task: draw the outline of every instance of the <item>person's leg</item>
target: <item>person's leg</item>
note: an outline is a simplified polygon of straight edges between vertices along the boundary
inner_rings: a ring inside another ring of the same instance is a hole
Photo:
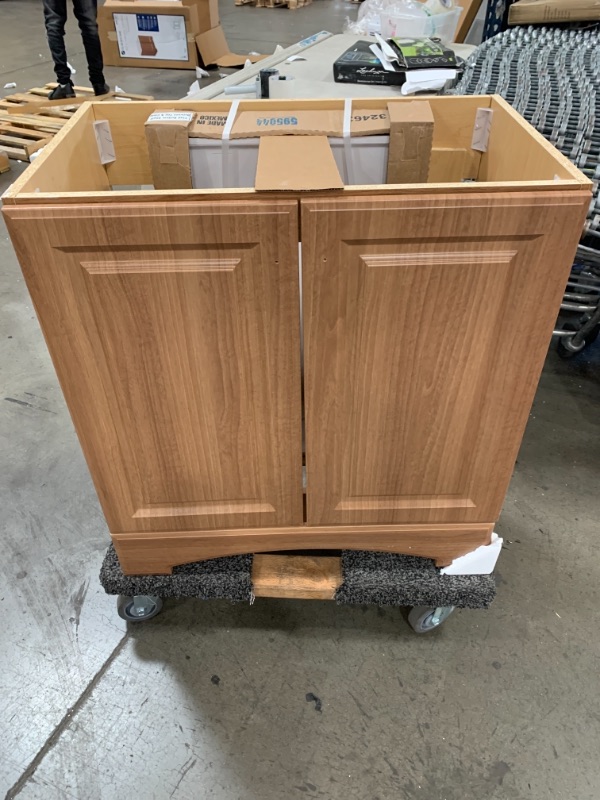
[[[67,20],[66,0],[43,0],[43,5],[47,37],[50,50],[54,63],[56,76],[58,83],[63,85],[70,84],[71,76],[69,68],[67,64],[67,57],[64,38],[66,20]]]
[[[103,59],[98,32],[97,19],[97,0],[73,0],[74,12],[79,24],[87,60],[90,81],[97,94],[108,90],[105,81],[103,71]]]

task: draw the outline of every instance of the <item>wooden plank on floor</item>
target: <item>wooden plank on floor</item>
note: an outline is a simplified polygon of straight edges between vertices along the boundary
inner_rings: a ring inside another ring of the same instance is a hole
[[[33,102],[36,103],[41,102],[45,99],[32,94],[28,92],[17,93],[5,96],[4,100],[14,104],[15,103],[25,104]],[[63,100],[57,101],[65,106],[67,103]],[[46,95],[46,100],[50,103],[57,102],[48,100]]]
[[[105,99],[108,99],[110,94],[110,99],[121,97],[139,101],[153,100],[154,96],[124,92],[116,92],[110,91],[108,94],[100,96]],[[96,99],[93,88],[78,86],[74,86],[75,94],[87,94],[92,101]],[[38,93],[38,92],[47,94],[52,90],[57,87],[58,83],[47,83],[43,89],[32,89],[28,92]]]
[[[51,137],[43,138],[40,140],[35,141],[30,139],[26,139],[5,134],[0,131],[0,147],[4,147],[6,145],[17,148],[22,148],[28,159],[33,154],[46,145]]]
[[[1,149],[7,154],[9,158],[22,161],[29,161],[29,157],[23,148],[18,148],[0,144]]]
[[[29,128],[23,128],[0,120],[0,133],[7,134],[34,141],[50,138],[48,134]]]
[[[301,599],[333,599],[336,591],[342,581],[341,559],[336,557],[270,555],[258,554],[253,558],[252,577],[253,592],[256,597],[271,597]]]
[[[35,107],[35,111],[41,110],[40,118],[45,119],[49,117],[54,121],[68,120],[73,115],[74,111],[64,111],[64,106],[57,108],[52,108],[43,106],[44,110],[41,112],[42,106],[38,104],[31,104],[0,101],[0,111],[4,114],[34,116],[26,110]]]
[[[45,129],[52,130],[56,132],[60,131],[67,121],[42,115],[32,115],[18,114],[12,115],[0,109],[0,121],[13,125],[17,125],[26,128],[32,128],[38,130]]]
[[[34,114],[42,110],[54,110],[54,108],[65,113],[69,113],[69,109],[74,109],[74,107],[90,101],[90,97],[79,97],[55,100],[45,100],[32,96],[33,102],[15,103],[8,108],[9,114],[20,114],[18,113]]]

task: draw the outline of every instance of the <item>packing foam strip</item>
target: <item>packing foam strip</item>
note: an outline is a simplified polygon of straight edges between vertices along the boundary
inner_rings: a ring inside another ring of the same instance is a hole
[[[237,99],[232,102],[222,134],[222,166],[223,188],[231,188],[231,176],[229,152],[229,144],[231,131],[236,117],[240,100]]]
[[[348,185],[354,184],[354,172],[352,148],[351,133],[352,107],[352,98],[346,98],[344,104],[343,129],[344,151],[344,160],[346,172],[346,181]]]

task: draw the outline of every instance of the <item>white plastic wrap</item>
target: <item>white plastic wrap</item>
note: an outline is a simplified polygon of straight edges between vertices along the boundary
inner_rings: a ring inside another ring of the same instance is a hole
[[[359,9],[356,21],[347,20],[343,31],[359,35],[373,35],[380,32],[386,39],[395,36],[421,37],[426,36],[438,37],[446,43],[452,43],[462,8],[455,6],[455,0],[428,0],[424,3],[417,0],[364,0]]]
[[[364,2],[360,5],[356,21],[353,22],[348,19],[344,31],[345,32],[361,35],[373,35],[381,32],[381,25],[380,14],[389,7],[397,4],[397,0],[364,0]]]
[[[453,42],[462,9],[461,7],[455,7],[450,11],[423,17],[408,17],[388,9],[383,10],[380,14],[381,33],[387,39],[395,37],[429,37],[438,38],[446,44]]]

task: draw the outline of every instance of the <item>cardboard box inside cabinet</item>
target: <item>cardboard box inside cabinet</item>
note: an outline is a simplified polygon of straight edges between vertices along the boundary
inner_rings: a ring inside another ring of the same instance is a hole
[[[520,0],[510,6],[508,21],[510,25],[518,25],[534,23],[553,23],[575,21],[591,21],[600,19],[600,2],[596,0]]]
[[[409,104],[390,103],[388,107],[390,118],[390,141],[387,177],[387,183],[427,183],[432,145],[434,126],[434,120],[430,105],[425,101],[416,101]]]
[[[179,120],[184,136],[188,130],[190,144],[184,171],[177,168],[181,182],[173,184],[168,165],[173,163],[170,141],[162,151],[163,135],[155,138],[154,128],[161,125],[173,130],[177,112],[169,112],[159,121],[153,113],[146,123],[146,135],[151,157],[154,187],[159,188],[209,188],[221,184],[229,189],[252,184],[258,190],[284,191],[291,186],[299,191],[341,188],[344,184],[381,183],[385,178],[390,138],[390,109],[394,103],[380,109],[363,108],[360,101],[350,108],[350,150],[344,140],[344,109],[304,109],[300,103],[292,110],[273,102],[268,112],[242,110],[231,121],[227,144],[222,142],[229,114],[195,113],[193,122]],[[407,166],[409,154],[408,149],[399,160],[395,174],[408,182],[417,182],[415,170]],[[424,143],[418,155],[425,165],[424,172],[418,174],[426,181],[434,119],[429,110],[429,151]],[[421,131],[423,110],[407,117],[407,124],[419,123]],[[402,108],[430,108],[426,102],[414,103],[401,103]],[[391,151],[393,156],[397,149],[396,136]],[[265,144],[266,140],[277,140],[272,146]]]
[[[150,115],[145,125],[145,133],[152,170],[152,183],[156,188],[167,189],[176,189],[182,186],[191,187],[191,173],[189,147],[189,129],[195,117],[194,112],[168,110],[161,112],[155,112]]]
[[[344,109],[319,109],[303,108],[300,104],[294,109],[281,105],[276,101],[270,101],[271,105],[266,113],[264,110],[251,111],[241,110],[237,114],[230,132],[230,139],[238,139],[277,135],[314,135],[343,136]],[[368,107],[364,108],[361,100],[353,102],[350,128],[352,136],[376,135],[389,133],[390,125],[389,115],[387,106],[376,110]],[[227,113],[217,114],[208,112],[197,114],[195,121],[190,130],[190,137],[221,139],[227,119]]]
[[[417,185],[495,180],[511,171],[516,181],[532,172],[525,140],[517,160],[503,136],[514,123],[481,99],[468,100],[455,115],[441,112],[459,106],[441,105],[434,98],[418,101],[410,98],[400,100],[312,101],[305,100],[241,101],[237,107],[226,101],[187,105],[195,111],[195,121],[184,123],[189,139],[189,151],[179,184],[166,175],[167,165],[172,162],[171,142],[164,156],[160,152],[161,137],[149,146],[153,185],[158,189],[173,188],[209,191],[221,189],[232,190],[285,191],[336,190],[341,175],[343,186]],[[547,181],[562,174],[553,172],[555,161],[547,161],[544,170]],[[539,168],[545,159],[547,145],[543,145],[534,158]],[[282,169],[287,154],[290,164],[301,164],[301,170]],[[481,113],[489,115],[490,125],[482,134]],[[269,147],[265,142],[272,139],[286,142]],[[344,137],[344,118],[350,135]],[[325,147],[316,140],[320,137],[325,139]],[[334,160],[339,174],[331,168]]]

